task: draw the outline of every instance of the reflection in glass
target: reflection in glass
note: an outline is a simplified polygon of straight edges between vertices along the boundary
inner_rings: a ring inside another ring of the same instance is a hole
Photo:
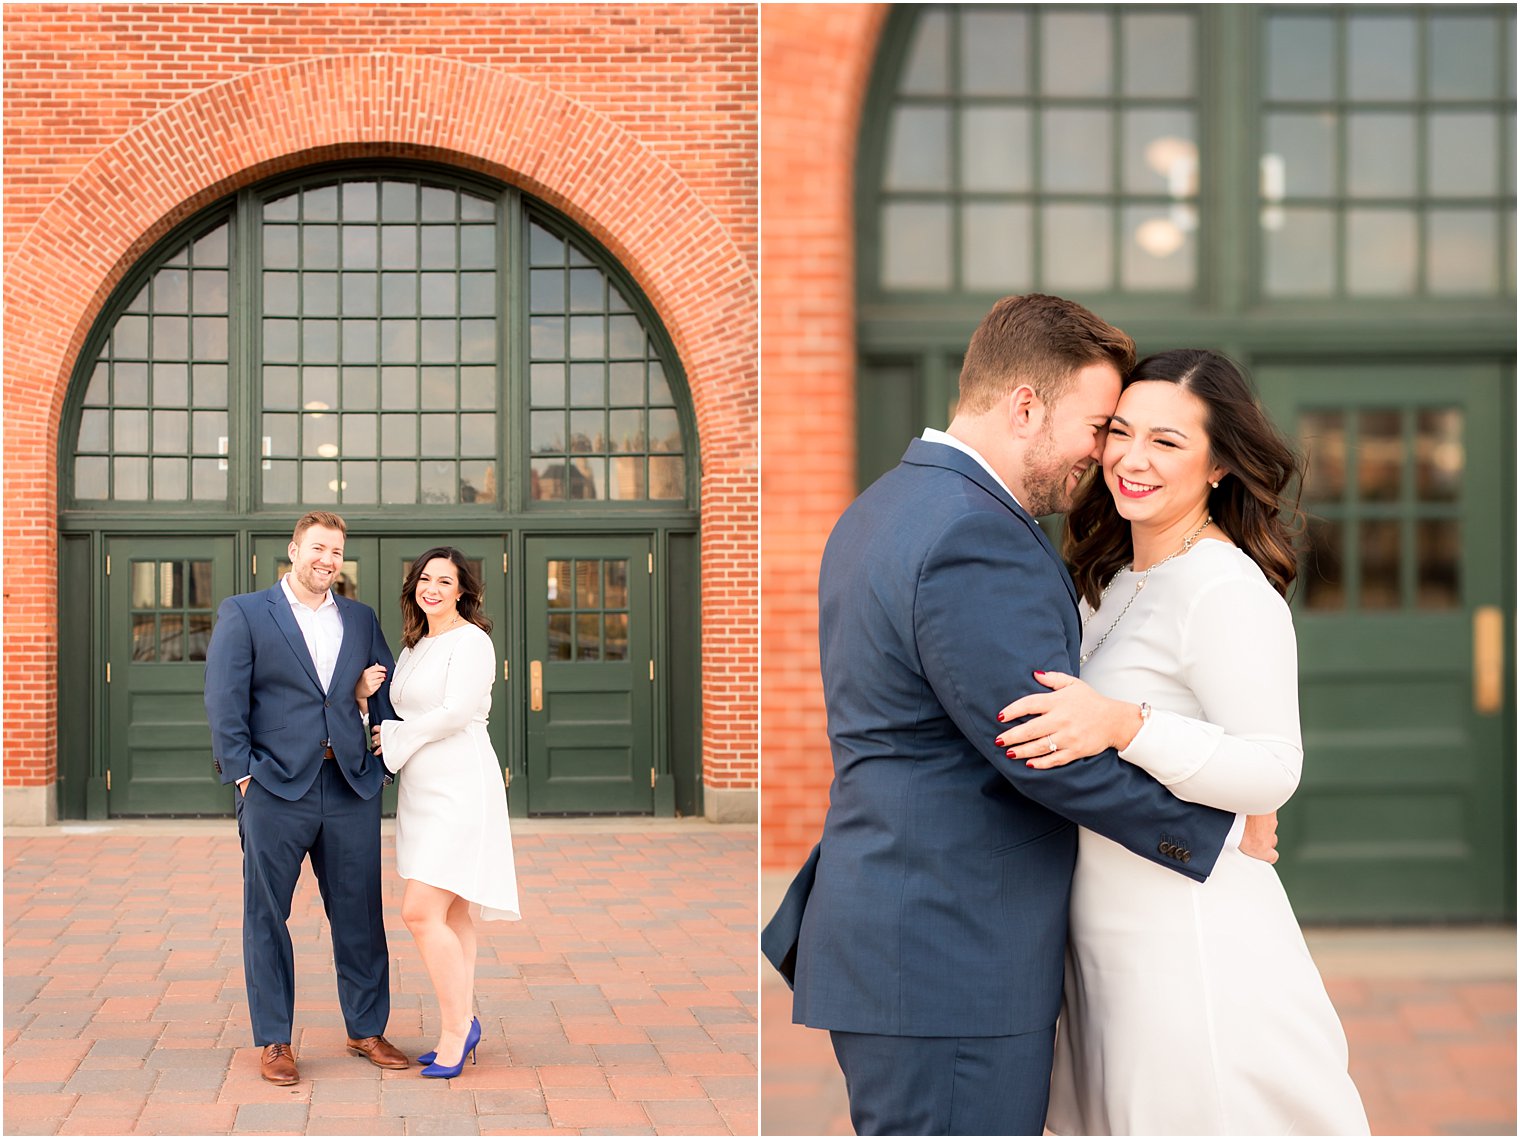
[[[600,561],[595,559],[579,559],[575,565],[576,608],[584,609],[601,607],[601,577],[602,569]]]
[[[425,503],[446,504],[456,502],[458,491],[457,464],[453,462],[427,461],[420,464],[421,501]]]
[[[596,662],[601,659],[601,647],[600,643],[601,621],[600,614],[579,614],[576,619],[577,631],[577,642],[576,659]]]
[[[1338,410],[1307,410],[1299,414],[1297,437],[1304,453],[1306,468],[1304,480],[1303,497],[1305,502],[1336,502],[1343,498],[1346,482],[1347,443],[1344,413]]]
[[[214,600],[212,574],[212,561],[197,559],[188,563],[187,581],[188,587],[187,606],[194,609],[211,609]]]
[[[546,657],[551,660],[572,660],[571,629],[571,615],[567,613],[555,613],[548,616],[548,639]]]
[[[1460,408],[1428,408],[1417,411],[1414,461],[1416,494],[1419,500],[1429,502],[1454,502],[1460,498],[1465,459],[1463,436],[1463,414]]]
[[[418,501],[417,488],[417,473],[415,465],[410,462],[393,462],[381,462],[381,498],[383,504],[413,504]]]
[[[661,500],[677,500],[686,497],[685,474],[686,465],[684,457],[672,456],[652,456],[648,459],[649,471],[649,498]]]
[[[150,614],[135,615],[132,621],[132,644],[131,659],[135,662],[151,662],[157,660],[156,627],[155,617]]]
[[[1356,295],[1411,295],[1415,286],[1417,222],[1414,212],[1409,210],[1390,210],[1354,209],[1346,212],[1347,290]]]
[[[148,609],[157,607],[157,563],[145,561],[133,561],[131,565],[130,594],[130,604],[132,609]]]
[[[1416,607],[1422,609],[1453,609],[1460,605],[1460,557],[1461,553],[1460,524],[1457,519],[1420,519],[1415,525],[1416,567]]]
[[[496,503],[495,462],[484,460],[475,461],[461,461],[459,465],[460,475],[459,501],[463,503],[488,505]]]
[[[609,498],[616,501],[636,501],[647,497],[647,480],[645,474],[645,458],[641,457],[612,457],[609,461]]]
[[[1396,609],[1402,605],[1399,581],[1401,523],[1392,519],[1364,519],[1359,526],[1361,565],[1360,608],[1376,610]]]
[[[338,481],[338,464],[334,462],[308,461],[302,464],[302,501],[317,504],[335,504],[338,500],[341,487]]]
[[[569,491],[571,499],[584,500],[596,500],[606,498],[606,476],[607,460],[603,458],[582,458],[569,460]]]
[[[212,631],[212,617],[208,614],[188,614],[186,618],[186,634],[185,638],[186,652],[185,659],[191,661],[205,661]]]
[[[1127,290],[1144,291],[1180,291],[1193,288],[1196,257],[1191,226],[1180,225],[1179,221],[1191,221],[1185,207],[1164,208],[1145,206],[1128,206],[1123,210],[1123,224],[1126,237],[1121,266],[1121,286]]]
[[[547,586],[546,599],[550,608],[565,608],[571,606],[573,594],[571,587],[574,563],[570,560],[549,560],[547,568]]]
[[[1358,498],[1368,502],[1392,502],[1400,498],[1403,461],[1402,416],[1397,409],[1362,410],[1358,415]]]
[[[373,504],[377,502],[378,494],[378,465],[374,462],[345,459],[341,465],[342,498],[345,503],[364,504]]]
[[[566,460],[562,458],[552,459],[532,459],[530,465],[530,497],[535,501],[562,501],[566,499],[566,485],[568,480],[566,473]]]
[[[606,559],[603,563],[605,594],[605,609],[628,609],[628,559]]]
[[[182,628],[182,615],[177,613],[161,615],[159,633],[159,660],[163,662],[181,661],[185,659],[185,647]]]
[[[604,616],[604,634],[605,638],[604,659],[608,661],[622,661],[628,659],[628,614],[609,613]]]
[[[1125,111],[1123,115],[1123,181],[1125,191],[1143,194],[1167,194],[1175,200],[1196,196],[1198,177],[1198,152],[1194,137],[1194,116],[1191,111],[1145,109]]]

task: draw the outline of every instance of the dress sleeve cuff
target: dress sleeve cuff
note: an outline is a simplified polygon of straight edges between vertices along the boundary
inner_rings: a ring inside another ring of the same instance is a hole
[[[1162,784],[1168,786],[1192,776],[1208,761],[1223,734],[1222,728],[1170,712],[1153,709],[1152,714],[1142,725],[1128,746],[1119,752],[1121,758],[1145,770]]]

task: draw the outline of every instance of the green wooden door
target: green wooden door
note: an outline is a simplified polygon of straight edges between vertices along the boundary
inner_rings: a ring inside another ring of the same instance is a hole
[[[234,540],[229,536],[114,538],[108,540],[107,615],[109,732],[107,741],[108,811],[112,816],[145,815],[231,814],[231,792],[213,774],[211,737],[203,702],[206,653],[218,604],[234,591]]]
[[[1281,814],[1281,871],[1299,914],[1306,919],[1497,918],[1508,914],[1513,891],[1508,820],[1512,818],[1511,686],[1503,676],[1505,629],[1513,621],[1514,543],[1503,488],[1514,481],[1502,453],[1506,429],[1503,366],[1430,361],[1426,364],[1257,367],[1260,386],[1281,426],[1298,438],[1309,462],[1302,505],[1309,516],[1308,551],[1295,600],[1306,765],[1301,788]]]
[[[527,764],[529,813],[652,813],[654,809],[653,723],[656,662],[652,656],[651,547],[648,537],[529,538],[524,568],[526,645],[528,660]]]
[[[385,538],[380,540],[379,561],[379,587],[382,601],[376,606],[387,641],[394,655],[399,656],[401,650],[402,620],[399,604],[400,593],[415,556],[438,544],[453,545],[469,558],[482,581],[484,593],[483,607],[493,626],[491,636],[498,660],[489,721],[489,736],[506,779],[510,753],[506,746],[512,719],[506,679],[508,672],[508,625],[505,600],[505,544],[500,536],[471,536],[443,539],[432,538]],[[393,798],[396,790],[387,788],[387,795]],[[394,803],[388,798],[388,810],[394,810]]]

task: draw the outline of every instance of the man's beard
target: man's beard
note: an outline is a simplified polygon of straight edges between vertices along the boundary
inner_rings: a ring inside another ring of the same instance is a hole
[[[1072,503],[1072,494],[1067,488],[1067,481],[1074,464],[1061,462],[1056,455],[1052,433],[1047,426],[1026,457],[1024,475],[1025,509],[1035,516],[1068,512]]]

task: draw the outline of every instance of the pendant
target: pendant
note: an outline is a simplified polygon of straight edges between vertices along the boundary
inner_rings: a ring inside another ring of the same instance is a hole
[[[1142,577],[1137,583],[1135,588],[1137,593],[1144,588],[1147,580],[1147,577]]]

